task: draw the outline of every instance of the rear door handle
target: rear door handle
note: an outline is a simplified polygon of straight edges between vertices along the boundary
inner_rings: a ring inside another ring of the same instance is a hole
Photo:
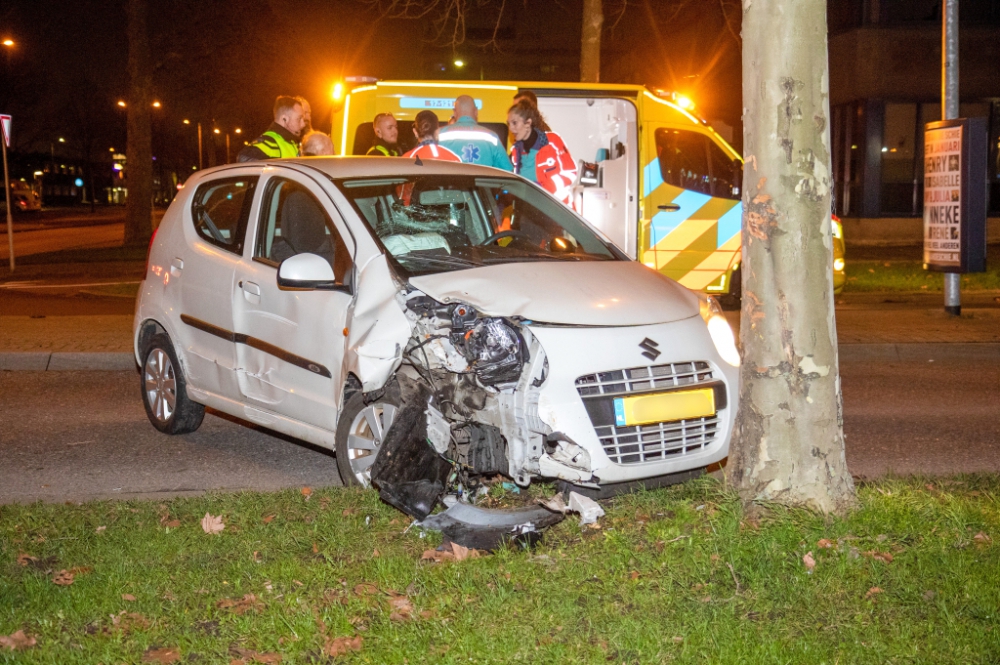
[[[681,209],[681,205],[671,203],[671,204],[658,205],[657,208],[660,210],[670,212],[676,212]]]
[[[176,257],[172,260],[170,268],[170,272],[172,276],[179,276],[183,269],[184,265],[183,259]]]
[[[259,304],[261,300],[261,291],[259,285],[253,282],[247,281],[242,281],[240,284],[244,294],[245,299],[252,304]]]

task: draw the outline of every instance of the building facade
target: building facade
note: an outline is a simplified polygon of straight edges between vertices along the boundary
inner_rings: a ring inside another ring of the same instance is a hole
[[[829,0],[831,133],[837,214],[843,217],[868,218],[895,218],[920,217],[923,213],[923,130],[925,123],[941,120],[941,66],[942,32],[940,0]],[[1000,216],[1000,14],[1000,0],[960,0],[959,96],[961,117],[986,117],[988,125],[988,212],[991,217]]]

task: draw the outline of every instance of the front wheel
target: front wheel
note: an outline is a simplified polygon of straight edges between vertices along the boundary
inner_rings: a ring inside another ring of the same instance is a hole
[[[169,338],[166,334],[161,333],[153,336],[145,346],[142,357],[141,378],[141,387],[143,402],[148,418],[155,428],[164,433],[173,435],[189,433],[198,429],[204,419],[205,407],[190,400],[187,395],[185,378]]]
[[[367,487],[371,486],[371,467],[379,451],[385,436],[393,422],[400,404],[400,400],[395,386],[391,386],[381,397],[366,403],[364,393],[357,391],[347,399],[336,432],[335,454],[339,472],[344,485]]]

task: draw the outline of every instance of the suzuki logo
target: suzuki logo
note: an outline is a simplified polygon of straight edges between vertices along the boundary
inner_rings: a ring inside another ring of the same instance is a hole
[[[658,349],[658,343],[646,337],[639,345],[641,349],[643,349],[642,355],[653,361],[655,361],[661,353]]]

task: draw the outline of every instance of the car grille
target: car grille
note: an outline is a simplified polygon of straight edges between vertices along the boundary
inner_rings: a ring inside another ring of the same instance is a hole
[[[714,376],[708,363],[703,360],[643,367],[638,367],[586,375],[576,379],[576,387],[586,406],[596,433],[606,454],[613,463],[624,465],[652,463],[697,452],[708,446],[715,439],[720,419],[716,416],[627,427],[614,425],[612,403],[615,396],[659,391],[713,382]]]

